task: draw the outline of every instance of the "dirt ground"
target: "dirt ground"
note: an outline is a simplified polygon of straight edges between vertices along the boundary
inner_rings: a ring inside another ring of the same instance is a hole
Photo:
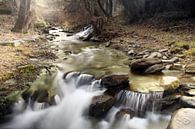
[[[14,17],[10,15],[0,15],[0,59],[0,96],[4,96],[5,97],[11,93],[13,91],[21,90],[25,89],[28,84],[26,83],[33,81],[39,73],[39,70],[42,65],[49,60],[53,60],[55,58],[54,54],[50,52],[49,46],[38,33],[32,32],[27,33],[25,34],[19,33],[15,33],[11,32],[12,27],[13,28],[15,17]]]
[[[108,24],[108,27],[106,27],[106,30],[113,35],[118,35],[116,36],[111,41],[111,47],[125,51],[130,51],[127,49],[132,49],[129,47],[127,47],[131,44],[136,44],[146,49],[155,50],[157,50],[165,48],[171,49],[170,47],[171,45],[176,43],[176,44],[180,42],[188,44],[195,44],[195,19],[179,20],[172,20],[168,21],[167,19],[161,19],[157,17],[156,18],[152,18],[147,20],[145,20],[139,23],[135,23],[130,25],[119,25],[118,22],[120,21],[116,21]]]

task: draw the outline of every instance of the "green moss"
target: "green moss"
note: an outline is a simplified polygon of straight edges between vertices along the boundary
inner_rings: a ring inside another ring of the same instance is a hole
[[[10,101],[14,102],[18,101],[20,96],[21,96],[22,91],[15,91],[11,93],[5,98],[8,99]]]
[[[19,66],[16,71],[14,75],[14,77],[17,81],[22,82],[26,82],[35,80],[37,75],[39,74],[39,67],[35,65],[31,64],[26,64],[28,65]]]
[[[195,48],[192,48],[186,52],[186,55],[195,56]]]
[[[185,48],[189,46],[189,48],[195,48],[195,41],[193,42],[194,41],[186,42],[188,41],[185,41],[181,42],[176,42],[175,45],[176,47],[180,47]]]
[[[39,102],[46,102],[51,104],[53,102],[53,98],[56,93],[55,92],[55,87],[53,87],[53,82],[55,78],[55,75],[51,76],[44,75],[38,79],[34,82],[32,83],[31,87],[23,92],[22,95],[24,99],[28,99],[30,97],[34,99]]]
[[[171,53],[176,54],[182,53],[183,49],[179,47],[174,47],[171,49]]]

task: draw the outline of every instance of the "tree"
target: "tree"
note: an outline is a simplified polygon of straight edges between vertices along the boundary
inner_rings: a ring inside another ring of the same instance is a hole
[[[35,5],[36,1],[34,0],[20,0],[20,5],[18,14],[18,18],[13,29],[11,30],[14,32],[23,32],[23,33],[28,31],[31,28],[33,28],[35,21]]]

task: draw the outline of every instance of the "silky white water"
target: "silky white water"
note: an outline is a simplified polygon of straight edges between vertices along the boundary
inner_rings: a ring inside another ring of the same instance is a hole
[[[107,117],[103,120],[97,120],[93,119],[88,116],[88,109],[93,97],[104,93],[105,89],[100,89],[100,80],[96,80],[90,75],[82,74],[74,72],[69,73],[63,78],[64,75],[59,71],[53,85],[57,88],[55,97],[56,105],[51,106],[46,108],[43,104],[39,103],[34,103],[34,106],[29,105],[26,107],[23,106],[25,105],[22,100],[15,105],[15,112],[13,115],[13,119],[8,123],[0,127],[2,129],[120,129],[166,129],[168,122],[170,118],[169,116],[165,116],[149,113],[146,118],[139,118],[135,117],[132,119],[130,119],[129,115],[126,115],[120,119],[115,118],[116,113],[121,109],[114,107],[109,111]]]

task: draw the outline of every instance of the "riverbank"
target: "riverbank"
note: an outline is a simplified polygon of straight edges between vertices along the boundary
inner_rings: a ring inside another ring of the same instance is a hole
[[[10,15],[0,15],[0,50],[0,59],[1,57],[0,64],[0,111],[1,109],[0,115],[0,119],[2,115],[6,114],[11,111],[10,109],[12,104],[11,100],[13,95],[13,97],[17,94],[23,90],[29,87],[32,82],[36,79],[40,72],[40,70],[47,66],[49,61],[51,61],[55,59],[55,55],[52,53],[48,43],[44,40],[43,36],[37,34],[39,33],[35,32],[32,32],[24,34],[11,32],[11,30],[14,24],[15,17],[14,17]]]

